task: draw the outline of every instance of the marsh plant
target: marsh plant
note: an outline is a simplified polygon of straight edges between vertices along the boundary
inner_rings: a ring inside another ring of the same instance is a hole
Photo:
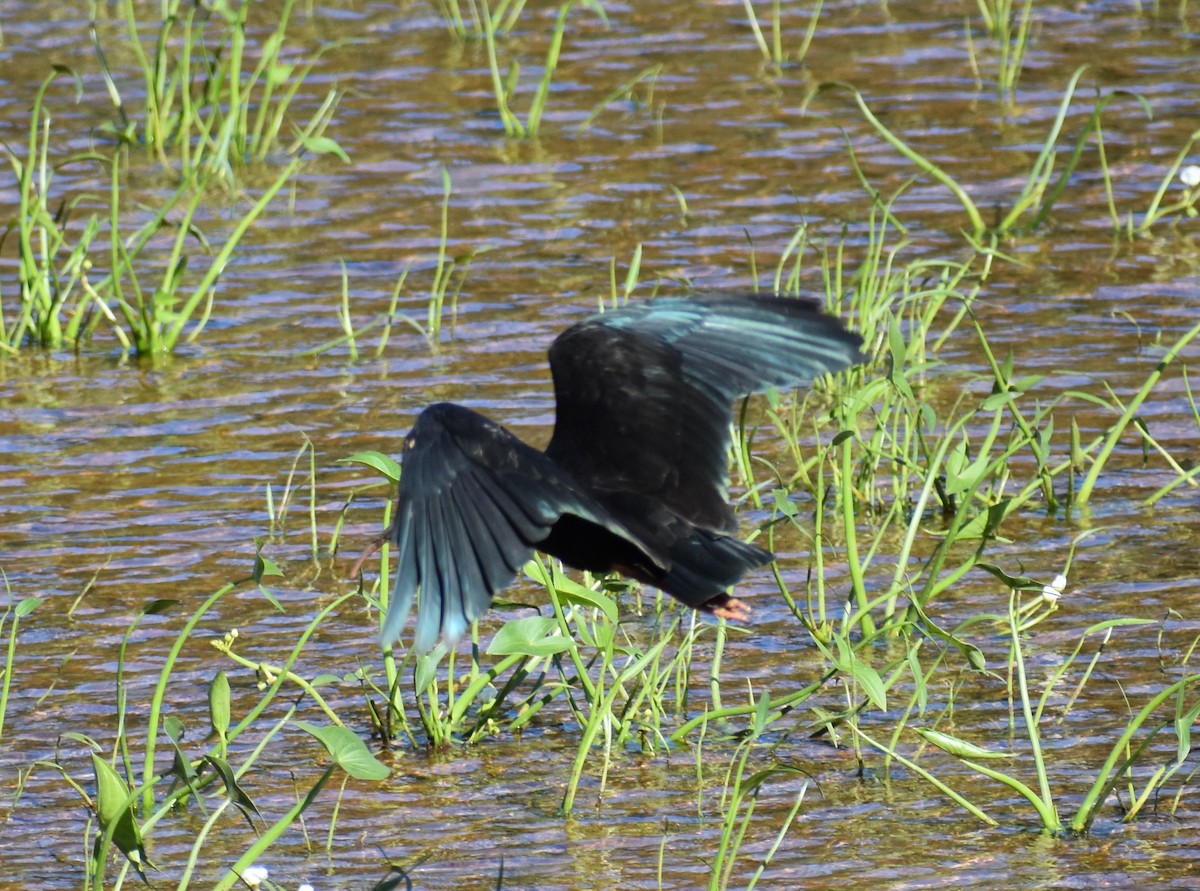
[[[265,161],[274,151],[296,156],[304,149],[341,153],[334,143],[324,137],[340,95],[335,88],[302,126],[290,120],[297,96],[324,49],[300,61],[288,45],[288,31],[296,0],[288,0],[268,14],[260,4],[219,2],[203,5],[172,0],[161,4],[157,22],[143,22],[138,16],[145,11],[130,0],[120,4],[126,27],[121,51],[133,57],[137,71],[137,84],[126,82],[125,72],[111,70],[99,33],[94,6],[91,35],[117,119],[108,131],[123,144],[145,147],[167,168],[185,177],[203,172],[232,184],[246,165]],[[262,18],[256,30],[267,33],[258,44],[252,43],[250,14]],[[143,31],[154,31],[154,40],[144,42]]]
[[[279,605],[265,583],[280,572],[269,560],[258,555],[251,575],[215,590],[188,616],[161,659],[161,668],[151,694],[144,726],[130,707],[126,670],[129,644],[145,618],[177,612],[179,603],[163,599],[148,604],[133,620],[118,646],[115,700],[117,735],[111,742],[102,742],[77,730],[63,733],[53,758],[34,763],[32,770],[58,773],[76,791],[91,815],[86,828],[89,856],[85,888],[122,887],[131,871],[147,882],[160,867],[147,852],[156,830],[182,812],[195,809],[202,819],[185,863],[167,865],[181,890],[192,886],[215,834],[222,835],[221,851],[228,851],[228,835],[249,823],[244,853],[204,886],[227,890],[240,884],[245,874],[309,807],[336,773],[366,781],[381,781],[389,771],[370,754],[358,735],[344,726],[325,705],[326,724],[301,720],[296,705],[271,708],[280,691],[302,683],[316,703],[324,703],[316,689],[290,671],[318,624],[351,595],[344,596],[317,613],[299,638],[289,656],[278,666],[253,665],[261,680],[258,697],[234,697],[225,671],[215,671],[208,688],[208,727],[196,732],[172,713],[172,704],[191,691],[175,677],[181,651],[220,601],[240,589],[256,589],[272,604]],[[312,738],[325,752],[324,764],[311,766],[312,779],[288,809],[256,804],[253,779],[256,764],[284,732],[298,729]],[[212,644],[231,656],[238,632],[232,631]],[[158,745],[165,742],[170,747],[170,761],[158,758]]]
[[[169,352],[201,334],[213,309],[220,277],[233,259],[241,241],[299,169],[302,159],[294,157],[273,173],[257,197],[243,196],[231,223],[202,223],[210,204],[215,173],[209,169],[187,171],[176,187],[156,197],[157,205],[148,216],[137,203],[145,196],[127,194],[128,155],[120,148],[108,159],[94,152],[56,157],[51,148],[51,116],[44,103],[51,82],[70,73],[57,69],[45,78],[34,98],[28,141],[23,151],[5,145],[18,199],[0,242],[15,238],[18,258],[15,306],[0,302],[0,348],[12,354],[29,345],[47,349],[78,348],[100,332],[114,337],[122,351],[149,354]],[[86,163],[105,171],[110,185],[106,198],[86,193],[60,194],[54,180],[61,168]]]

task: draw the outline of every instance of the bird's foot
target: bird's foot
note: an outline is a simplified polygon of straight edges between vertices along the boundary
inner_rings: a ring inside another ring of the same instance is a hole
[[[713,615],[724,619],[745,622],[749,621],[751,612],[750,606],[744,602],[735,598],[729,597],[722,603],[712,609]]]

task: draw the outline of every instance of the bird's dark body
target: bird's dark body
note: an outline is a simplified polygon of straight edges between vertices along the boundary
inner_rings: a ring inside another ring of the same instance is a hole
[[[693,608],[720,613],[735,602],[726,591],[749,570],[771,561],[771,553],[730,536],[737,528],[727,497],[727,456],[732,400],[768,386],[788,386],[861,361],[860,339],[808,301],[751,295],[717,294],[646,301],[586,319],[560,335],[549,350],[557,403],[556,431],[544,453],[528,446],[499,425],[466,407],[441,402],[423,411],[406,440],[393,536],[397,549],[397,579],[384,630],[385,643],[397,638],[418,587],[422,592],[414,645],[424,650],[438,637],[457,639],[537,549],[573,567],[598,572],[617,571],[665,591]]]

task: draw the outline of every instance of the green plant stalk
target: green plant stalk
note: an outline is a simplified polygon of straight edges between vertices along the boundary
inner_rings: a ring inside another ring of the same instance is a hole
[[[1079,80],[1089,67],[1084,65],[1076,69],[1069,81],[1050,131],[1036,160],[1027,177],[1025,185],[1020,196],[998,226],[997,231],[1001,233],[1010,231],[1028,208],[1039,201],[1052,175],[1055,156],[1055,148]],[[1081,148],[1077,144],[1077,152],[1072,161],[1077,160]],[[1070,164],[1064,178],[1074,169]],[[1085,127],[1084,139],[1088,131]]]
[[[448,237],[448,221],[450,201],[452,189],[451,177],[448,169],[443,167],[441,173],[443,189],[443,199],[441,208],[437,259],[429,298],[426,330],[430,341],[435,343],[439,340],[442,326],[445,295],[448,286],[449,272],[446,268]],[[490,0],[481,0],[485,7]]]
[[[1040,727],[1033,713],[1018,625],[1018,589],[1010,589],[1009,608],[1009,627],[1012,649],[1012,658],[1016,671],[1019,688],[1021,708],[1039,784],[1040,796],[1036,796],[1026,787],[1012,778],[1001,779],[1001,775],[965,760],[972,768],[1005,783],[1028,798],[1037,807],[1045,828],[1052,832],[1060,831],[1062,825],[1056,809],[1046,770],[1045,759],[1041,748]]]
[[[681,742],[698,727],[706,728],[710,721],[721,721],[731,718],[755,714],[758,709],[753,705],[725,707],[718,711],[707,711],[685,722],[671,734],[670,739],[675,742]],[[809,698],[823,687],[839,673],[836,669],[829,669],[816,681],[796,691],[769,699],[766,711],[777,713],[768,723],[778,719],[790,707]]]
[[[312,699],[314,705],[318,708],[337,726],[344,726],[342,721],[314,686],[306,679],[290,670],[286,670],[281,666],[249,659],[234,651],[226,642],[213,640],[212,644],[218,651],[238,664],[260,674],[272,684],[280,677],[297,686],[301,691]]]
[[[987,232],[987,226],[980,212],[974,202],[957,182],[910,147],[890,130],[873,114],[859,91],[849,84],[836,84],[851,90],[858,106],[866,119],[884,139],[923,171],[948,188],[960,202],[967,214],[975,238],[980,238]]]
[[[147,116],[145,138],[148,145],[162,146],[166,140],[165,124],[161,119],[158,107],[158,93],[155,82],[154,70],[145,53],[138,30],[137,18],[133,0],[125,0],[124,11],[128,40],[128,47],[134,55],[138,69],[142,72]]]
[[[248,128],[250,145],[257,160],[262,160],[266,154],[266,146],[269,140],[264,138],[267,119],[276,80],[272,76],[272,70],[277,64],[294,4],[294,0],[286,0],[279,11],[275,29],[265,42],[261,58],[249,82],[255,85],[266,73],[253,127]],[[246,108],[247,121],[249,109]],[[303,79],[302,75],[297,82]]]
[[[915,762],[902,755],[893,748],[875,740],[859,727],[855,721],[848,725],[854,734],[869,745],[895,760],[915,774],[921,777],[957,804],[969,812],[977,819],[989,826],[996,827],[1001,825],[973,803]]]
[[[153,695],[147,725],[147,734],[142,775],[142,811],[147,814],[152,811],[154,802],[153,788],[155,781],[154,759],[158,732],[160,727],[163,702],[168,684],[180,652],[201,619],[220,599],[240,585],[253,579],[248,577],[224,585],[208,597],[190,618],[176,638],[166,657]]]
[[[219,820],[233,800],[227,797],[212,810],[198,832],[176,887],[176,891],[187,891],[196,868],[201,852],[204,841],[209,837]]]
[[[866,605],[868,600],[865,582],[864,567],[861,561],[858,548],[856,519],[854,513],[853,473],[851,449],[852,437],[847,437],[840,445],[841,470],[840,479],[842,517],[847,568],[850,575],[853,598],[858,607],[856,621],[865,636],[871,636],[876,629]]]
[[[583,121],[575,129],[576,134],[586,132],[605,109],[612,103],[621,98],[625,98],[633,104],[643,107],[652,105],[654,88],[663,68],[662,62],[642,70],[638,74],[626,81],[602,98]],[[644,101],[638,101],[633,89],[644,81],[649,81],[648,98]],[[687,217],[686,199],[674,185],[669,186],[681,208],[681,216]]]
[[[1161,182],[1148,208],[1141,224],[1137,230],[1139,234],[1146,234],[1153,225],[1163,214],[1172,212],[1171,208],[1160,211],[1160,206],[1178,171],[1186,160],[1193,146],[1200,137],[1200,130],[1196,130],[1189,137]]]
[[[820,17],[824,0],[818,0],[814,5],[812,13],[799,49],[797,51],[795,59],[796,62],[803,62],[807,55],[813,41]]]
[[[6,622],[11,618],[8,641],[6,649],[4,668],[0,685],[0,739],[3,739],[3,731],[15,661],[15,652],[21,616],[28,613],[23,608],[28,604],[33,602],[37,598],[31,598],[21,602],[15,610],[11,605],[11,590],[7,590],[9,599],[4,614],[0,618],[0,631],[2,631]],[[4,579],[6,589],[8,588],[8,579],[0,569],[0,574]]]
[[[805,781],[797,794],[795,802],[781,824],[774,842],[760,862],[746,887],[746,891],[753,891],[759,879],[775,856],[794,822],[803,803],[808,789],[808,781]],[[818,0],[817,9],[821,6]]]
[[[262,833],[258,839],[237,861],[214,887],[214,891],[227,891],[240,881],[242,873],[262,857],[300,815],[311,805],[334,771],[336,764],[330,763],[307,794],[283,816]]]
[[[506,136],[522,138],[525,134],[523,126],[509,106],[506,88],[500,74],[495,41],[496,31],[490,8],[492,0],[478,0],[483,19],[485,43],[497,109],[502,121]]]
[[[744,817],[739,828],[737,818],[742,802],[747,795],[742,792],[741,784],[750,750],[748,745],[742,744],[740,758],[736,759],[736,766],[731,764],[730,772],[734,774],[732,782],[727,778],[724,792],[729,794],[729,801],[723,803],[725,812],[723,820],[721,836],[712,866],[708,891],[720,891],[728,886],[736,857],[749,825],[757,800],[752,794]],[[735,829],[739,829],[736,839],[732,837]]]
[[[530,110],[524,135],[531,138],[536,136],[540,128],[540,123],[549,95],[550,87],[559,61],[567,16],[576,0],[566,0],[559,7],[541,79],[536,90]]]
[[[192,295],[185,303],[183,307],[166,326],[166,333],[162,341],[162,349],[169,351],[174,349],[189,318],[223,272],[239,242],[249,228],[262,213],[270,202],[298,168],[301,162],[294,158],[242,219],[237,224],[214,259]]]
[[[1124,96],[1131,96],[1140,102],[1147,116],[1151,116],[1151,109],[1142,97],[1124,90],[1116,90],[1095,102],[1089,119],[1076,141],[1073,151],[1061,175],[1043,202],[1037,214],[1025,229],[1029,231],[1037,228],[1044,222],[1055,203],[1065,189],[1078,166],[1090,134],[1095,131],[1097,139],[1097,149],[1103,175],[1107,204],[1115,229],[1119,229],[1119,216],[1116,210],[1112,189],[1112,184],[1105,153],[1101,120],[1102,114],[1115,99]],[[1061,128],[1066,109],[1064,104],[1055,122],[1055,140]]]
[[[1119,439],[1168,366],[1193,339],[1200,334],[1200,322],[1186,333],[1170,348],[1129,404],[1115,424],[1110,428],[1099,453],[1094,460],[1076,495],[1076,504],[1085,505],[1089,502],[1093,490],[1103,469],[1114,450]]]
[[[773,61],[771,50],[768,45],[753,7],[751,0],[742,0],[746,13],[748,21],[756,43],[763,57],[764,61],[769,62]]]
[[[49,117],[43,110],[45,92],[61,70],[56,68],[42,82],[34,98],[25,164],[21,166],[15,157],[11,158],[19,180],[18,239],[19,244],[22,311],[14,332],[7,338],[11,346],[19,346],[24,339],[26,331],[34,331],[38,344],[54,349],[61,345],[61,333],[57,317],[50,311],[53,304],[49,283],[49,258],[47,254],[46,229],[48,218],[45,206],[47,182],[46,175],[46,153],[49,140]],[[31,197],[37,191],[33,177],[40,170],[41,187],[37,210],[31,209]],[[36,259],[38,251],[34,244],[35,238],[39,241],[44,260],[41,269]],[[45,132],[39,149],[39,134],[44,126]]]
[[[297,707],[293,704],[286,712],[263,736],[254,747],[243,763],[235,772],[235,777],[241,779],[259,759],[270,743],[291,720],[295,713]],[[192,846],[184,874],[176,891],[185,891],[204,843],[214,826],[219,812],[224,811],[232,799],[228,797],[215,809],[216,813],[205,823]],[[181,790],[163,802],[158,811],[145,821],[142,827],[144,833],[148,833],[153,826],[162,818],[175,811],[178,795],[187,794],[187,790]]]
[[[1010,101],[1015,100],[1016,85],[1019,79],[1027,47],[1029,33],[1032,23],[1031,15],[1033,0],[1025,0],[1020,20],[1017,26],[1015,39],[1012,30],[1011,3],[1006,2],[1004,15],[1001,23],[1001,33],[999,37],[1000,51],[1000,75],[999,84],[1001,95]]]
[[[268,706],[283,686],[292,676],[292,669],[311,636],[326,618],[344,603],[358,595],[357,589],[337,597],[315,615],[298,639],[287,657],[274,676],[268,689],[260,700],[228,733],[227,742],[231,742],[252,725]],[[209,643],[223,653],[225,644],[222,640],[213,640]]]
[[[1004,405],[1017,425],[1026,443],[1032,445],[1037,442],[1036,432],[1019,408],[1016,397],[1010,384],[1010,376],[1003,371],[996,359],[979,322],[973,311],[967,310],[993,376],[998,392],[1005,395]],[[1035,454],[1041,488],[1048,510],[1053,511],[1058,503],[1047,466],[1040,456]],[[990,447],[981,450],[981,455],[990,452]],[[997,422],[1000,416],[997,410]]]
[[[1200,675],[1189,675],[1170,685],[1151,698],[1128,725],[1112,748],[1094,783],[1086,795],[1070,825],[1071,831],[1080,833],[1088,831],[1098,808],[1118,781],[1124,770],[1118,771],[1117,767],[1135,734],[1158,707],[1170,697],[1180,693],[1191,685],[1200,681]]]
[[[580,740],[561,808],[564,817],[571,814],[586,758],[601,727],[610,728],[613,717],[612,710],[616,699],[625,684],[642,671],[646,664],[660,655],[669,638],[663,637],[652,647],[624,668],[606,692],[603,686],[604,671],[600,673],[601,682],[595,687],[599,698],[591,700],[592,708]],[[606,665],[611,663],[611,659],[606,659]]]
[[[558,573],[557,567],[551,562],[549,568],[540,555],[535,554],[534,559],[541,571],[544,583],[561,632],[566,639],[575,641],[555,583]],[[567,649],[567,653],[570,657],[576,671],[576,675],[587,699],[591,702],[598,701],[600,695],[588,672],[578,645],[576,644]],[[612,628],[601,643],[597,644],[607,651],[610,659],[613,640]]]

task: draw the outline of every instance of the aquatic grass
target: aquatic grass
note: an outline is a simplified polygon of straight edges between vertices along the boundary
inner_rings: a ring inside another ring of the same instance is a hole
[[[820,93],[836,88],[849,89],[862,115],[880,136],[921,171],[946,187],[961,204],[969,223],[969,239],[980,253],[994,251],[997,237],[1028,233],[1043,225],[1080,163],[1088,140],[1098,130],[1103,111],[1118,98],[1133,97],[1149,115],[1150,110],[1146,99],[1126,91],[1114,91],[1095,99],[1092,112],[1055,180],[1058,144],[1080,80],[1087,69],[1086,65],[1076,69],[1069,81],[1050,129],[1018,195],[1011,200],[1009,208],[993,226],[986,223],[978,206],[963,186],[938,166],[920,154],[889,128],[872,112],[861,92],[851,85],[843,83],[824,83],[814,88],[804,102],[804,108]]]
[[[230,823],[221,821],[231,804],[240,811],[256,835],[243,854],[212,887],[232,888],[246,868],[262,856],[312,803],[336,770],[369,782],[385,778],[389,771],[376,761],[356,734],[339,726],[339,720],[310,683],[297,678],[292,669],[310,637],[331,612],[353,598],[353,593],[338,597],[311,619],[284,663],[273,671],[260,664],[253,665],[262,680],[260,695],[235,724],[227,675],[218,670],[210,686],[208,699],[211,736],[196,748],[185,744],[186,726],[166,705],[181,693],[174,676],[184,644],[196,634],[203,619],[220,600],[246,584],[255,584],[271,603],[278,603],[261,583],[279,571],[260,553],[249,576],[216,589],[189,616],[161,659],[158,681],[151,694],[145,725],[130,720],[126,680],[127,647],[142,620],[178,607],[175,601],[155,600],[142,609],[127,628],[117,652],[116,733],[109,753],[93,738],[74,730],[61,735],[53,758],[36,762],[29,771],[53,770],[77,793],[92,815],[84,831],[88,846],[84,888],[122,888],[131,869],[146,881],[149,871],[169,871],[178,877],[178,888],[190,887],[198,865],[207,862],[215,831],[227,835]],[[313,736],[330,756],[316,779],[289,810],[272,818],[252,800],[244,780],[263,756],[277,746],[280,732],[293,726]],[[205,820],[196,834],[184,864],[155,862],[153,838],[165,821],[174,820],[189,801],[195,803]],[[259,718],[288,682],[298,685],[334,724],[322,727],[295,719],[299,704],[293,704],[269,728],[260,727]],[[87,781],[77,778],[71,767],[67,743],[81,744],[89,760]],[[228,761],[232,742],[248,731],[261,737],[248,751],[239,750],[239,764]],[[170,742],[173,752],[171,767],[159,773],[156,754],[160,733]],[[213,645],[243,665],[232,649],[239,636],[234,631]],[[140,769],[132,752],[139,746],[145,751]],[[221,850],[229,850],[229,840],[222,838]],[[164,780],[171,780],[170,788],[163,791]]]
[[[1079,659],[1089,638],[1098,634],[1102,639],[1096,655],[1085,669],[1067,708],[1074,702],[1116,629],[1154,624],[1152,620],[1128,618],[1106,620],[1086,628],[1072,653],[1056,666],[1035,703],[1026,673],[1026,661],[1021,641],[1020,616],[1027,611],[1020,604],[1021,592],[1033,590],[1041,597],[1045,586],[1029,578],[1009,576],[994,566],[989,568],[1009,589],[1009,606],[1006,620],[1013,676],[1008,688],[1016,698],[1025,737],[1036,776],[1036,790],[1013,773],[982,763],[1013,758],[1013,753],[995,752],[945,733],[922,728],[913,728],[924,740],[957,758],[966,766],[1019,794],[1032,806],[1044,831],[1087,833],[1104,801],[1125,776],[1132,785],[1132,768],[1142,760],[1155,736],[1168,726],[1174,726],[1178,741],[1174,759],[1160,766],[1149,776],[1141,793],[1131,793],[1131,804],[1126,817],[1131,820],[1149,797],[1162,788],[1163,783],[1181,769],[1190,752],[1190,726],[1200,712],[1200,700],[1190,703],[1184,698],[1200,680],[1200,675],[1188,675],[1162,687],[1131,717],[1113,745],[1109,755],[1070,820],[1064,823],[1048,775],[1047,756],[1040,743],[1047,704]],[[1175,700],[1174,719],[1153,724],[1152,717],[1166,701]],[[1134,746],[1134,737],[1144,730],[1144,737]],[[873,744],[895,755],[893,748]],[[939,781],[937,787],[946,792],[949,788]],[[963,798],[955,794],[953,798],[963,804]],[[972,807],[977,816],[983,813]]]
[[[789,55],[783,48],[781,6],[780,0],[773,0],[769,19],[771,39],[768,43],[751,0],[742,0],[746,15],[757,46],[765,62],[780,69],[786,64],[797,64],[803,62],[807,55],[817,29],[824,0],[816,0],[809,18],[804,35],[797,50]]]
[[[243,237],[299,167],[300,160],[294,159],[286,165],[246,212],[239,217],[223,243],[215,251],[201,236],[201,245],[212,257],[190,294],[185,294],[188,255],[185,251],[188,240],[198,235],[193,220],[203,200],[208,182],[207,177],[187,178],[154,217],[130,237],[123,237],[121,233],[119,154],[113,158],[109,227],[110,235],[110,272],[94,286],[98,293],[107,295],[124,320],[133,348],[140,354],[171,352],[182,342],[191,342],[202,332],[212,308],[215,287]],[[181,203],[183,210],[160,281],[151,288],[144,285],[137,271],[142,252],[152,237],[168,225],[168,213]]]
[[[977,5],[989,37],[993,40],[997,51],[997,89],[1001,99],[1010,105],[1015,102],[1017,85],[1023,67],[1034,22],[1033,10],[1034,6],[1033,0],[1024,0],[1018,16],[1014,0],[977,0]]]
[[[1067,394],[1099,404],[1119,414],[1117,421],[1111,426],[1103,437],[1101,444],[1085,450],[1085,456],[1095,451],[1081,485],[1074,495],[1074,504],[1085,505],[1090,501],[1094,489],[1106,464],[1113,454],[1119,440],[1133,423],[1139,409],[1161,378],[1167,368],[1200,333],[1200,322],[1185,333],[1166,350],[1165,354],[1127,405],[1123,405],[1110,389],[1108,403],[1090,394],[1074,391]],[[1172,462],[1177,473],[1186,479],[1188,473],[1179,464]],[[1143,426],[1136,425],[1137,429],[1143,436],[1147,435]]]
[[[802,806],[809,787],[809,781],[803,771],[791,765],[777,763],[747,775],[749,759],[755,748],[751,741],[745,741],[737,747],[727,769],[718,805],[722,818],[722,831],[716,852],[710,864],[709,891],[723,891],[733,886],[733,872],[752,823],[754,811],[761,792],[770,781],[782,778],[804,778],[789,811],[782,821],[771,846],[761,858],[745,887],[749,891],[755,887],[783,843]],[[697,745],[698,770],[701,746]]]
[[[1138,234],[1145,235],[1161,220],[1169,216],[1181,214],[1189,218],[1195,218],[1200,211],[1197,205],[1200,201],[1200,168],[1194,165],[1184,165],[1200,137],[1200,129],[1192,132],[1178,153],[1163,178],[1136,230]],[[1178,199],[1164,206],[1163,203],[1167,193],[1175,182],[1177,175],[1183,187],[1182,193]]]
[[[10,354],[29,344],[53,350],[90,342],[101,324],[116,338],[122,351],[149,354],[169,352],[200,335],[213,308],[218,280],[233,259],[241,240],[299,168],[300,158],[287,163],[246,211],[236,216],[223,242],[213,244],[195,220],[205,202],[212,174],[189,174],[132,233],[124,225],[131,199],[124,193],[122,152],[106,162],[110,169],[107,219],[96,212],[88,214],[77,236],[68,224],[71,211],[91,196],[81,194],[62,199],[59,211],[51,211],[53,170],[71,162],[106,160],[89,151],[52,164],[49,159],[49,115],[44,106],[45,90],[60,72],[46,77],[35,98],[27,154],[23,161],[9,148],[10,163],[17,178],[19,201],[7,231],[16,233],[20,263],[20,302],[14,318],[0,305],[0,345]],[[158,248],[158,235],[171,233],[165,257],[151,256]],[[207,265],[196,263],[188,245],[193,241],[208,258]],[[146,281],[143,268],[158,267],[156,280]],[[189,272],[189,265],[200,270],[197,281]]]
[[[452,190],[452,180],[448,169],[443,167],[441,171],[443,197],[441,208],[437,259],[427,306],[426,337],[432,343],[438,343],[442,331],[446,299],[450,287],[452,274],[459,261],[447,258],[449,234],[449,213]],[[465,282],[473,254],[467,256],[452,298],[452,305],[456,307],[458,294]]]
[[[4,651],[4,664],[0,676],[0,739],[2,739],[17,652],[17,643],[21,621],[32,614],[42,602],[42,598],[34,596],[26,597],[14,604],[12,591],[6,574],[0,569],[0,576],[4,583],[6,600],[4,613],[0,617],[0,639],[2,639],[7,626],[7,645]]]
[[[511,103],[520,74],[520,64],[516,61],[511,62],[506,75],[502,76],[496,38],[501,32],[497,19],[490,10],[491,0],[480,0],[479,6],[494,98],[506,136],[521,139],[537,137],[560,56],[568,15],[578,3],[594,12],[604,25],[608,24],[607,14],[599,0],[563,0],[558,7],[541,77],[534,93],[526,120],[522,121],[512,109]]]
[[[526,0],[498,0],[493,7],[490,0],[486,0],[487,10],[482,9],[484,3],[477,0],[467,0],[465,14],[462,0],[432,0],[432,4],[436,7],[450,33],[460,40],[468,38],[480,39],[485,36],[487,27],[485,15],[491,20],[495,34],[508,34],[518,22],[526,4]]]
[[[69,76],[74,79],[76,102],[82,95],[82,82],[78,74],[56,65],[40,85],[34,97],[24,158],[10,145],[2,142],[16,180],[17,199],[14,217],[10,218],[0,239],[0,246],[14,232],[17,240],[20,300],[14,318],[8,318],[0,301],[0,349],[14,355],[27,342],[48,349],[58,349],[71,337],[65,330],[79,327],[91,303],[84,286],[88,251],[99,230],[95,216],[89,218],[73,247],[70,243],[69,216],[83,196],[61,201],[58,208],[52,211],[51,191],[55,172],[65,166],[83,161],[93,162],[104,159],[89,151],[51,162],[51,115],[45,104],[47,90],[58,77]],[[70,314],[66,327],[63,322],[63,314]]]
[[[308,455],[307,480],[308,495],[307,516],[311,559],[315,565],[319,562],[320,554],[319,535],[317,517],[316,449],[314,445],[307,435],[301,432],[303,442],[294,457],[285,480],[282,496],[276,509],[270,483],[266,487],[268,510],[269,535],[285,535],[287,528],[287,518],[292,502],[300,490],[300,486],[296,482],[296,475],[304,456]]]
[[[254,67],[248,65],[247,21],[254,4],[231,4],[222,0],[206,8],[170,0],[162,4],[151,56],[143,47],[140,24],[133,0],[122,3],[128,43],[142,75],[142,106],[138,118],[131,120],[117,81],[109,67],[98,35],[94,5],[91,30],[95,50],[119,122],[109,132],[123,144],[149,148],[165,167],[185,177],[204,172],[232,184],[236,172],[248,164],[263,162],[271,152],[282,151],[295,155],[303,149],[329,151],[348,161],[338,145],[324,136],[340,95],[337,89],[330,90],[321,106],[303,126],[295,126],[296,135],[287,147],[280,138],[296,96],[326,47],[316,51],[304,65],[285,61],[287,32],[296,0],[284,0],[268,37],[263,41]]]
[[[372,356],[377,359],[383,357],[396,321],[402,322],[426,339],[431,348],[437,349],[447,323],[447,311],[452,336],[459,296],[466,282],[475,256],[490,250],[490,246],[473,248],[462,254],[452,255],[450,251],[449,224],[452,190],[452,178],[448,169],[441,168],[442,194],[437,251],[425,306],[425,323],[396,310],[411,269],[408,265],[400,272],[392,289],[388,309],[357,327],[352,316],[349,279],[345,263],[341,262],[341,299],[336,315],[343,332],[340,336],[303,351],[300,355],[317,355],[345,345],[351,362],[357,362],[359,357],[358,340],[375,329],[381,329]]]
[[[655,91],[658,79],[663,70],[663,63],[658,63],[647,67],[619,86],[598,102],[590,113],[576,128],[575,133],[585,133],[609,106],[618,101],[626,101],[638,110],[650,110],[661,129],[662,116],[665,109],[665,103],[655,104]],[[638,94],[641,87],[642,95]]]

